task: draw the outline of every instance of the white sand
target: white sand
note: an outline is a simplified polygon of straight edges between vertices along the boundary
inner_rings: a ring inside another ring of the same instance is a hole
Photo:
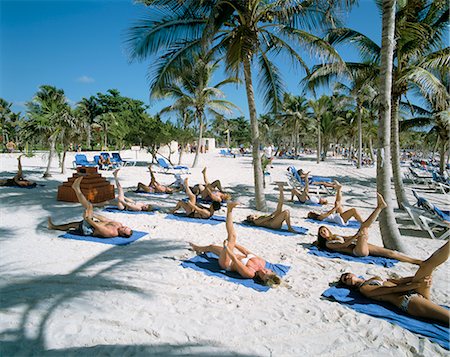
[[[46,185],[30,190],[0,187],[1,211],[0,351],[3,356],[60,354],[67,355],[166,355],[311,356],[381,356],[443,355],[449,353],[438,345],[395,325],[354,311],[340,304],[322,299],[321,294],[342,272],[352,271],[358,274],[387,276],[394,273],[403,276],[413,275],[417,267],[402,262],[390,269],[377,266],[315,257],[308,254],[305,245],[314,241],[318,226],[304,221],[308,208],[286,203],[291,212],[293,223],[311,229],[308,235],[282,236],[237,225],[238,242],[269,261],[290,265],[291,269],[285,280],[289,286],[263,293],[180,266],[180,260],[195,255],[188,249],[188,240],[200,244],[221,244],[226,237],[225,225],[194,224],[172,220],[162,213],[151,216],[116,214],[106,214],[138,230],[150,232],[148,236],[130,245],[122,247],[57,238],[60,232],[46,230],[46,219],[50,214],[56,223],[79,219],[82,211],[80,205],[56,201],[57,186],[73,173],[70,169],[73,154],[67,158],[67,174],[58,174],[55,165],[53,177],[47,180],[41,178],[46,165],[45,154],[41,153],[31,158],[23,158],[25,176]],[[294,164],[315,174],[336,177],[343,183],[346,206],[355,206],[366,217],[375,205],[375,168],[356,169],[343,160],[332,160],[318,165],[309,157],[300,161],[274,160],[271,181],[285,180],[286,166]],[[189,176],[191,185],[200,181],[202,165],[207,165],[210,179],[220,178],[224,185],[243,206],[235,209],[235,220],[240,220],[253,211],[247,208],[253,197],[251,158],[222,158],[212,153],[201,156],[200,165]],[[444,242],[411,235],[412,229],[403,238],[412,256],[425,259]],[[433,300],[441,304],[450,305],[448,266],[447,262],[434,273]],[[133,187],[138,181],[149,182],[146,166],[122,168],[120,179],[124,187]],[[16,154],[1,156],[1,178],[12,177],[16,169]],[[139,197],[165,207],[173,206],[181,194],[162,200],[129,193],[129,197]],[[274,210],[278,193],[270,182],[266,189],[269,208]],[[382,244],[377,222],[371,230],[371,243]],[[441,194],[423,193],[437,203],[445,204]],[[157,173],[158,178],[163,184],[173,182],[173,176]],[[185,155],[184,164],[191,165],[192,155]],[[406,214],[400,214],[402,228],[406,223]],[[123,152],[122,157],[135,157],[133,152]],[[112,173],[102,171],[102,175],[112,180]],[[139,160],[149,159],[146,154],[139,153]],[[354,232],[344,228],[335,230],[344,233]]]

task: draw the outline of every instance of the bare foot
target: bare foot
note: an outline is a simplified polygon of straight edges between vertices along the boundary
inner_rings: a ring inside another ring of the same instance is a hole
[[[201,247],[194,244],[190,242],[189,243],[189,244],[193,251],[194,250],[197,254],[201,254],[204,252],[201,249]]]
[[[52,230],[53,228],[54,230],[54,226],[51,220],[51,218],[49,215],[48,220],[47,228]]]
[[[232,209],[240,204],[239,202],[228,202],[227,206],[227,210],[229,211],[232,210]]]
[[[288,228],[288,231],[293,233],[297,233],[297,231],[291,227],[292,228]]]
[[[377,206],[378,208],[382,208],[382,209],[387,207],[387,203],[385,201],[383,197],[380,193],[377,192]]]
[[[120,170],[120,168],[117,168],[117,169],[113,171],[113,176],[116,178],[118,174],[118,173]]]
[[[334,187],[337,189],[341,189],[342,187],[342,185],[336,180],[334,180]]]
[[[77,187],[79,190],[81,181],[83,178],[83,176],[79,176],[81,177],[76,178],[73,183],[72,186],[73,189],[75,190]]]

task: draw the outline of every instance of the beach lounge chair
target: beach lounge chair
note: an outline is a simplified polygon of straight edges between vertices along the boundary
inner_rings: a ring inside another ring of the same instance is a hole
[[[323,185],[317,185],[316,182],[333,182],[332,178],[315,176],[310,176],[309,181],[310,189],[313,190],[315,186],[317,190],[318,195],[321,188],[325,193],[330,194],[334,194],[334,190],[330,188]],[[299,174],[294,166],[290,166],[287,171],[287,175],[289,184],[294,188],[300,189],[304,187],[305,183]]]
[[[229,150],[221,149],[219,153],[221,153],[219,154],[225,157],[231,157],[235,158],[235,154],[234,154]]]
[[[435,170],[432,174],[432,180],[433,188],[440,190],[443,194],[450,194],[450,180],[446,179],[437,172]]]
[[[173,166],[168,163],[164,158],[158,158],[157,160],[158,164],[164,171],[166,173],[170,170],[174,170],[179,172],[182,173],[189,173],[189,168],[185,166]]]
[[[112,153],[112,159],[116,162],[121,166],[134,166],[136,165],[136,161],[123,160],[120,155],[120,153],[116,152],[117,153]]]
[[[80,166],[86,166],[91,167],[96,166],[96,164],[95,162],[91,162],[87,160],[86,155],[82,154],[77,154],[75,155],[75,159],[73,162],[74,168]]]

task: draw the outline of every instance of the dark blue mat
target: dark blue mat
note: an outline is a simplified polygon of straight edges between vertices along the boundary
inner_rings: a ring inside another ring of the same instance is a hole
[[[426,321],[406,315],[404,312],[392,305],[368,299],[358,292],[349,289],[345,287],[331,287],[322,294],[325,297],[330,298],[349,307],[354,310],[375,317],[381,318],[391,323],[396,324],[414,333],[424,336],[437,343],[448,351],[450,348],[449,336],[450,332],[449,328],[436,323]]]
[[[200,271],[209,276],[215,276],[237,284],[240,284],[258,291],[262,292],[269,291],[270,287],[257,283],[252,279],[241,277],[237,272],[229,272],[221,268],[218,263],[218,256],[212,253],[206,253],[184,261],[180,264],[185,268],[189,268]],[[283,277],[289,271],[290,267],[280,264],[272,264],[266,261],[266,268],[275,272],[278,276]]]
[[[208,219],[194,218],[187,217],[186,214],[178,213],[174,213],[176,214],[168,214],[165,219],[171,219],[179,221],[183,221],[188,222],[202,224],[217,225],[225,222],[226,221],[226,217],[220,216],[213,216]]]
[[[395,265],[398,261],[398,260],[382,257],[369,256],[365,257],[357,257],[338,252],[327,250],[322,250],[315,246],[310,246],[308,253],[309,254],[322,257],[331,258],[339,258],[348,261],[358,262],[368,264],[373,264],[378,265],[389,268]]]
[[[287,229],[286,223],[285,225],[284,223],[281,229],[275,229],[264,227],[258,226],[251,224],[248,223],[244,221],[239,223],[239,224],[244,226],[267,231],[278,235],[286,236],[290,236],[300,234],[305,235],[308,231],[308,229],[304,227],[291,225],[293,229],[296,230],[296,233],[289,232]]]
[[[315,220],[307,218],[306,221],[317,224],[323,225],[327,225],[339,227],[355,228],[358,229],[360,228],[360,222],[356,221],[357,220],[350,219],[345,226],[337,224],[337,223],[325,221]]]
[[[140,191],[130,191],[138,194],[142,194],[144,195],[156,197],[163,198],[170,197],[168,196],[172,194],[164,193],[159,193],[153,192],[155,193],[150,192]]]
[[[306,206],[322,206],[322,205],[318,203],[306,202],[308,201],[304,202],[301,202],[297,200],[296,200],[292,202],[294,202],[294,204],[296,204]]]
[[[131,243],[149,234],[148,232],[134,231],[133,232],[132,236],[128,238],[119,237],[107,238],[101,238],[89,236],[84,236],[71,233],[67,233],[59,236],[60,238],[64,238],[77,240],[82,241],[87,241],[107,244],[114,245],[126,245]]]
[[[103,211],[113,213],[133,214],[141,214],[152,215],[155,213],[156,209],[153,211],[134,211],[126,210],[121,210],[114,206],[108,206],[103,209]]]

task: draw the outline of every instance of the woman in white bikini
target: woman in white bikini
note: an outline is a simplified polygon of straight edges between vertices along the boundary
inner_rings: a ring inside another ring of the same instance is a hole
[[[363,222],[363,220],[359,213],[355,208],[351,208],[345,211],[342,206],[342,186],[339,182],[335,181],[333,186],[337,189],[334,207],[329,211],[322,214],[317,213],[312,211],[308,213],[307,217],[311,219],[330,222],[345,226],[349,220],[353,217],[359,222]]]
[[[391,279],[383,280],[379,277],[374,277],[367,280],[358,277],[354,274],[350,273],[344,273],[340,278],[340,283],[358,290],[362,294],[367,297],[375,300],[388,302],[396,306],[406,313],[413,316],[420,317],[437,321],[449,327],[450,310],[442,307],[430,300],[431,291],[432,275],[434,269],[443,263],[448,259],[450,250],[448,242],[422,263],[414,276],[397,279]]]
[[[137,202],[125,197],[124,191],[118,179],[118,173],[120,169],[116,169],[113,174],[118,192],[117,201],[117,207],[119,210],[138,211],[152,211],[153,207],[149,204],[141,202]]]
[[[299,189],[295,188],[294,187],[291,191],[291,203],[293,200],[295,195],[297,197],[300,203],[307,204],[318,204],[325,205],[329,202],[324,198],[323,198],[318,195],[310,195],[309,190],[309,177],[308,177],[310,172],[307,172],[304,176],[305,185],[303,190],[300,191]],[[337,181],[335,181],[334,187],[335,189]]]
[[[321,226],[318,231],[318,240],[313,243],[320,248],[347,254],[359,257],[364,257],[369,255],[390,258],[413,264],[420,265],[423,261],[412,258],[395,251],[391,250],[368,243],[369,233],[368,229],[378,216],[381,211],[387,206],[382,196],[377,193],[377,206],[370,216],[362,223],[360,228],[356,234],[351,236],[341,236],[333,234],[329,228],[324,226]]]
[[[272,287],[278,286],[281,282],[281,279],[272,270],[265,268],[266,262],[264,259],[253,254],[249,250],[235,243],[237,238],[233,223],[232,213],[233,208],[239,204],[235,202],[229,202],[227,206],[227,210],[226,227],[228,235],[227,239],[224,242],[223,247],[214,245],[200,246],[190,243],[193,250],[198,253],[202,253],[211,252],[219,256],[219,264],[221,268],[230,271],[236,272],[244,278],[254,278],[260,281],[265,285]],[[233,252],[235,247],[238,252],[237,253]]]

